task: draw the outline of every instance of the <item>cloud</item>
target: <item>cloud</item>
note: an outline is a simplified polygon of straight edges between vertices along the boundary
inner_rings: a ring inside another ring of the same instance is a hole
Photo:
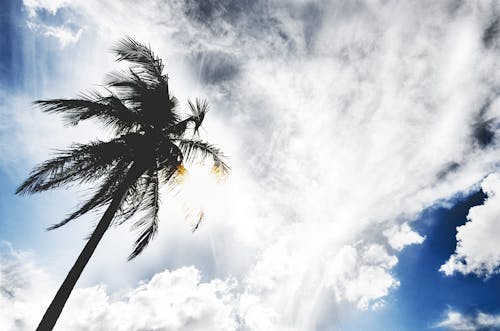
[[[478,7],[467,1],[420,1],[416,2],[380,1],[255,1],[152,1],[147,4],[130,1],[75,0],[64,4],[65,10],[80,13],[77,29],[83,28],[76,51],[54,52],[60,76],[50,75],[66,95],[100,82],[99,77],[112,69],[107,48],[126,34],[148,43],[165,61],[174,93],[182,100],[197,96],[207,97],[212,109],[205,124],[207,139],[219,145],[230,158],[233,174],[225,186],[216,190],[210,184],[186,191],[183,203],[166,196],[159,236],[138,261],[125,266],[116,256],[130,245],[114,235],[97,255],[87,271],[91,280],[106,279],[111,285],[130,275],[144,278],[144,270],[157,270],[158,266],[192,264],[210,279],[225,279],[230,275],[238,279],[238,317],[250,329],[272,329],[313,330],[320,323],[332,322],[330,313],[343,304],[362,309],[381,307],[385,296],[400,284],[391,271],[397,261],[397,252],[407,245],[421,243],[423,238],[407,225],[424,209],[452,198],[459,192],[468,192],[500,162],[495,133],[486,145],[477,143],[476,121],[487,119],[493,128],[500,111],[495,89],[500,83],[498,54],[481,40],[485,26],[494,11],[493,1]],[[189,235],[189,226],[182,223],[184,204],[189,204],[192,196],[205,210],[205,220],[195,236]],[[42,91],[44,96],[60,97],[57,87]],[[29,143],[19,138],[20,151]],[[31,149],[44,142],[29,141]],[[485,109],[485,100],[492,100]]]
[[[83,29],[79,29],[76,31],[72,31],[70,28],[62,26],[52,26],[45,24],[39,24],[32,22],[28,22],[28,26],[32,31],[41,33],[42,35],[55,38],[59,43],[61,48],[63,48],[70,44],[74,44],[79,40],[82,33]]]
[[[327,267],[327,286],[333,289],[338,301],[346,300],[355,303],[359,309],[364,309],[371,307],[376,308],[381,306],[384,302],[380,299],[387,295],[389,291],[399,286],[399,282],[392,277],[389,272],[392,267],[396,265],[398,260],[395,256],[390,256],[382,246],[376,244],[366,247],[361,253],[353,247],[349,246],[344,246]]]
[[[60,330],[190,330],[236,330],[237,323],[233,311],[231,289],[233,285],[230,281],[212,280],[207,283],[201,282],[200,271],[193,267],[184,267],[171,271],[166,270],[156,274],[149,280],[115,298],[110,298],[102,286],[80,289],[75,292],[59,325]]]
[[[48,274],[37,266],[34,262],[30,253],[16,251],[8,244],[2,241],[2,253],[0,253],[0,304],[2,307],[2,313],[0,316],[0,324],[4,330],[25,330],[34,329],[35,326],[32,318],[36,318],[43,313],[43,307],[49,304],[49,298],[47,298],[47,293],[54,288],[54,283]]]
[[[391,227],[382,233],[388,238],[388,241],[391,247],[399,251],[403,249],[405,246],[413,244],[421,244],[425,238],[413,231],[411,229],[407,223],[401,224],[403,225]]]
[[[28,16],[26,24],[31,31],[38,33],[46,37],[50,37],[56,39],[61,49],[71,44],[78,43],[84,28],[75,28],[72,19],[63,14],[58,13],[59,9],[64,8],[72,1],[70,0],[23,0],[23,5],[28,13]],[[47,11],[51,15],[40,15],[40,11]]]
[[[89,287],[77,287],[73,292],[56,327],[57,330],[238,330],[248,328],[252,330],[264,330],[267,326],[295,329],[270,303],[263,299],[264,295],[256,296],[255,289],[266,291],[258,281],[254,281],[249,287],[254,291],[239,292],[238,283],[233,278],[202,281],[202,273],[196,268],[192,266],[158,272],[149,279],[131,287],[110,294],[105,285],[100,284]],[[4,330],[30,330],[36,326],[57,287],[53,277],[34,263],[34,255],[24,252],[18,251],[8,245],[8,250],[1,255],[0,264],[0,303],[7,308],[3,312],[0,322]],[[386,295],[389,288],[399,284],[385,272],[397,263],[396,257],[388,255],[382,247],[374,245],[370,247],[359,256],[355,248],[349,247],[343,249],[329,271],[338,281],[331,282],[327,287],[338,287],[339,301],[344,299],[357,303],[360,308],[366,308],[371,300],[376,300]],[[357,258],[364,262],[361,267],[357,267]],[[329,274],[325,279],[332,279]]]
[[[57,14],[58,9],[68,4],[72,0],[23,0],[23,5],[28,11],[30,17],[36,16],[37,10],[47,10],[53,15]]]
[[[470,315],[463,315],[462,313],[451,310],[447,314],[446,318],[435,326],[440,327],[448,330],[461,331],[473,331],[488,330],[492,330],[496,329],[500,327],[500,315],[489,314],[481,312],[477,312],[474,316]]]
[[[479,276],[490,276],[499,272],[498,268],[500,265],[500,252],[498,249],[498,237],[500,234],[500,200],[500,177],[498,173],[490,175],[483,180],[481,186],[483,191],[488,197],[482,205],[471,208],[467,217],[468,222],[461,226],[457,227],[457,246],[454,254],[450,256],[449,260],[441,266],[440,271],[449,276],[457,272],[464,274],[475,274]]]
[[[194,267],[183,267],[172,271],[166,270],[155,274],[152,278],[140,283],[136,286],[110,296],[103,285],[75,289],[55,329],[60,330],[181,330],[236,330],[237,323],[234,312],[234,298],[231,292],[236,285],[231,279],[224,281],[216,279],[206,282],[201,281],[201,272]],[[2,330],[11,331],[33,330],[43,314],[43,308],[48,305],[49,296],[55,292],[54,282],[48,274],[33,264],[32,259],[27,253],[18,252],[10,248],[10,252],[0,258],[0,301],[2,308],[0,319]]]

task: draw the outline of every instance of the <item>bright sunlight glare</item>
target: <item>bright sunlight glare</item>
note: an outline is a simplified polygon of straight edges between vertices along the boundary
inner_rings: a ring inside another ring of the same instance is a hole
[[[197,229],[204,220],[205,214],[210,206],[218,205],[215,201],[220,194],[224,181],[220,172],[215,166],[211,169],[205,165],[200,165],[196,164],[190,166],[188,169],[184,168],[182,172],[182,181],[177,194],[176,194],[182,204],[186,219],[193,224],[193,232]]]

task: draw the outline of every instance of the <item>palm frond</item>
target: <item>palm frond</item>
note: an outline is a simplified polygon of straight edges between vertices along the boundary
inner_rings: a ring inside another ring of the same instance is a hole
[[[137,74],[148,76],[161,84],[167,84],[167,76],[163,74],[164,66],[161,59],[154,54],[149,46],[142,44],[130,37],[126,37],[118,42],[112,49],[117,54],[117,61],[128,61],[136,65],[136,69],[140,70]]]
[[[115,95],[103,96],[96,91],[92,91],[82,95],[80,99],[62,99],[40,100],[33,102],[37,105],[44,111],[50,113],[61,113],[63,116],[67,125],[75,126],[81,121],[94,118],[100,119],[104,125],[114,127],[119,134],[130,131],[139,124],[139,117],[137,113],[130,109]]]
[[[117,220],[116,225],[120,225],[135,215],[139,211],[150,186],[153,181],[154,173],[155,169],[151,169],[143,175],[134,183],[130,186],[126,194],[122,205],[119,210],[119,213],[116,217]]]
[[[106,179],[99,188],[88,201],[81,206],[62,221],[47,228],[48,230],[52,230],[58,228],[79,217],[96,208],[104,206],[112,200],[117,189],[125,175],[131,163],[130,161],[122,161],[113,167]]]
[[[142,218],[135,222],[134,227],[136,229],[142,229],[138,237],[135,242],[133,252],[129,255],[128,260],[132,259],[139,255],[149,243],[156,235],[158,230],[158,217],[160,205],[159,192],[159,183],[158,174],[155,172],[152,178],[152,182],[148,189],[143,201],[143,209],[145,213]]]
[[[138,96],[144,94],[148,89],[153,87],[151,82],[146,81],[131,69],[129,69],[129,72],[113,72],[108,74],[106,84],[108,87],[112,87],[117,88],[126,92],[126,99],[130,99],[130,96]]]
[[[111,73],[108,78],[107,86],[115,89],[118,95],[122,100],[126,101],[130,108],[134,110],[140,118],[140,122],[145,126],[160,128],[168,127],[179,121],[179,116],[177,108],[178,103],[176,98],[168,95],[165,91],[163,86],[156,83],[148,78],[138,74],[131,68],[128,72]]]
[[[197,216],[197,220],[193,226],[192,229],[192,233],[194,233],[199,227],[204,219],[204,211],[202,210],[198,212]]]
[[[123,139],[119,138],[106,142],[98,141],[87,144],[75,144],[71,146],[69,150],[62,151],[56,157],[44,162],[33,170],[30,175],[16,190],[15,194],[31,194],[48,190],[75,181],[85,182],[97,179],[103,176],[109,169],[112,166],[127,155],[127,149]]]
[[[200,140],[192,139],[177,139],[180,148],[183,154],[184,158],[187,162],[193,162],[198,159],[202,161],[208,157],[210,157],[213,159],[214,165],[221,173],[221,175],[226,175],[230,173],[230,168],[224,161],[225,155],[215,146]]]
[[[188,100],[188,104],[191,111],[193,115],[192,114],[191,120],[194,124],[194,133],[197,134],[199,129],[200,128],[205,116],[208,111],[209,110],[207,101],[196,98],[195,104],[192,103],[191,100]]]
[[[166,129],[166,134],[174,138],[181,138],[185,134],[189,124],[192,120],[191,116],[175,123]]]
[[[161,184],[165,185],[166,191],[171,192],[181,183],[182,183],[187,171],[181,164],[174,166],[168,165],[158,171]]]
[[[191,115],[175,123],[166,129],[166,133],[170,135],[174,138],[181,138],[185,134],[188,127],[192,124],[193,133],[196,135],[199,134],[199,129],[203,122],[205,116],[208,111],[208,103],[204,100],[196,99],[195,103],[188,99],[188,104],[191,111]]]

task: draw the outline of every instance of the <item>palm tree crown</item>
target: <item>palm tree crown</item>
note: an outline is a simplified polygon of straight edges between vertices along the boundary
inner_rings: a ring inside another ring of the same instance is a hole
[[[140,254],[158,231],[159,189],[162,184],[175,185],[175,178],[185,172],[183,164],[198,159],[212,158],[214,165],[213,172],[227,174],[229,169],[220,150],[211,144],[198,139],[200,127],[209,108],[205,101],[188,102],[190,115],[181,115],[177,99],[170,94],[167,75],[163,73],[163,62],[148,47],[131,38],[124,38],[113,49],[117,56],[117,61],[128,61],[130,65],[128,71],[110,74],[105,87],[105,94],[94,91],[83,95],[78,99],[63,99],[41,100],[34,102],[48,113],[61,113],[68,125],[76,125],[87,119],[96,119],[113,130],[116,137],[108,141],[97,141],[86,144],[76,144],[35,168],[28,179],[18,187],[16,194],[29,194],[44,191],[74,182],[85,183],[98,180],[100,184],[90,199],[62,221],[47,229],[55,229],[92,210],[109,204],[117,195],[121,186],[126,186],[113,222],[120,224],[137,214],[141,214],[134,225],[140,232],[129,260]]]
[[[49,228],[54,229],[97,208],[107,206],[104,213],[45,313],[37,329],[43,331],[52,330],[81,274],[104,234],[112,223],[121,224],[136,214],[140,214],[134,224],[139,233],[129,260],[140,254],[158,232],[159,191],[161,184],[176,185],[178,177],[185,173],[184,163],[198,159],[213,158],[213,173],[224,176],[229,172],[229,168],[223,160],[224,156],[216,147],[198,139],[200,127],[209,108],[205,101],[188,102],[191,114],[180,114],[177,100],[169,93],[168,76],[163,73],[163,63],[148,47],[131,38],[125,38],[113,48],[118,61],[126,61],[130,63],[129,71],[111,74],[104,88],[106,93],[90,92],[77,99],[56,99],[35,101],[43,110],[50,113],[61,113],[69,125],[76,125],[86,119],[96,119],[114,131],[115,137],[108,141],[97,141],[86,144],[75,144],[55,157],[39,165],[17,189],[16,194],[30,194],[44,191],[75,182],[86,183],[96,181],[100,183],[91,198],[65,219]]]

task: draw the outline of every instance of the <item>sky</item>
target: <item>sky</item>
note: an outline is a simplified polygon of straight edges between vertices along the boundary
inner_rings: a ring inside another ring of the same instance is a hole
[[[397,1],[393,0],[266,0],[155,0],[142,3],[130,0],[4,0],[0,2],[0,266],[0,330],[33,330],[76,257],[101,213],[92,213],[51,232],[44,229],[64,218],[89,192],[90,187],[74,186],[24,198],[13,193],[32,168],[69,144],[109,138],[112,133],[92,122],[66,128],[59,116],[42,113],[31,102],[46,98],[73,98],[104,83],[107,73],[122,69],[109,49],[126,35],[148,44],[163,59],[172,92],[187,112],[187,98],[205,97],[211,107],[204,124],[203,136],[223,150],[233,171],[222,185],[209,175],[209,165],[187,164],[189,175],[175,195],[163,190],[159,235],[139,257],[127,263],[135,235],[128,224],[111,228],[105,235],[67,303],[55,330],[368,330],[500,330],[500,137],[500,4],[494,0]],[[195,234],[191,230],[199,210],[206,216]]]

